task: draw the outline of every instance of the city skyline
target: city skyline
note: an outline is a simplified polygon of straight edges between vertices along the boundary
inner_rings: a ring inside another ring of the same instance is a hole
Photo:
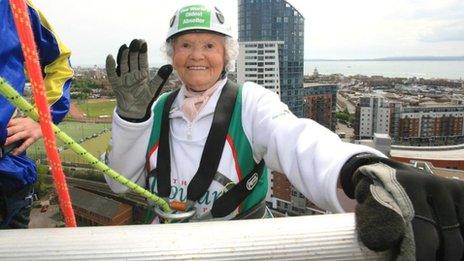
[[[457,0],[391,0],[371,1],[365,0],[345,1],[339,0],[317,1],[290,0],[289,3],[302,13],[305,18],[305,59],[367,59],[396,56],[464,56],[464,2]],[[111,1],[92,1],[88,0],[72,1],[35,0],[34,2],[44,13],[56,30],[61,38],[73,51],[72,61],[74,66],[85,65],[102,65],[108,53],[115,54],[121,44],[128,43],[134,38],[145,38],[149,45],[149,58],[152,65],[156,66],[166,62],[161,50],[167,30],[167,25],[176,8],[192,2],[180,0],[163,3],[162,11],[156,1],[140,0],[129,3],[121,0]],[[235,37],[237,35],[237,1],[207,1],[219,7],[230,20]]]

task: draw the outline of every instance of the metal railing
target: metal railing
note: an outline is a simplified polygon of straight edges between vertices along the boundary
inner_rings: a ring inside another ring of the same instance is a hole
[[[369,250],[359,243],[354,228],[354,214],[336,214],[253,220],[227,221],[159,225],[141,225],[101,227],[54,228],[19,230],[2,230],[0,238],[0,257],[4,260],[155,260],[310,260],[388,260],[387,253],[376,253]]]

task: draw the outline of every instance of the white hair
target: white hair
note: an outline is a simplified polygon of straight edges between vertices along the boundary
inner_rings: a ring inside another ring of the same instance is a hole
[[[237,40],[233,38],[228,36],[224,36],[223,38],[224,40],[225,56],[224,58],[225,68],[224,68],[226,72],[234,71],[235,69],[235,61],[238,55],[239,47],[238,42]],[[171,40],[166,41],[163,50],[166,57],[168,61],[172,64],[174,51],[173,43],[174,45],[175,36],[174,39],[169,39]]]

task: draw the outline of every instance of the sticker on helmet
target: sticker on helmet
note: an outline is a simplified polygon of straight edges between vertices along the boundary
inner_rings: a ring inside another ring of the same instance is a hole
[[[210,11],[203,6],[199,5],[195,5],[193,6],[188,6],[180,10],[179,15],[178,30],[187,28],[200,27],[209,28],[211,20],[210,17]]]

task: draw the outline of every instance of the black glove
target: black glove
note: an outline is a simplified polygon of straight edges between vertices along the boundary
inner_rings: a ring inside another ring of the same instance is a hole
[[[106,69],[109,81],[116,96],[117,104],[117,113],[124,119],[132,121],[141,121],[145,120],[149,117],[150,107],[159,94],[162,88],[172,71],[172,65],[165,65],[159,69],[155,77],[150,80],[147,53],[147,45],[144,40],[134,39],[128,48],[125,44],[120,47],[117,58],[117,65],[112,55],[108,55],[106,61]]]
[[[360,240],[370,249],[376,251],[393,250],[399,258],[406,259],[429,260],[462,260],[464,249],[463,239],[464,209],[464,182],[454,179],[449,179],[433,175],[393,160],[378,157],[371,154],[360,154],[350,159],[343,167],[341,173],[342,186],[346,194],[351,198],[355,197],[358,203],[356,207],[356,226]]]

